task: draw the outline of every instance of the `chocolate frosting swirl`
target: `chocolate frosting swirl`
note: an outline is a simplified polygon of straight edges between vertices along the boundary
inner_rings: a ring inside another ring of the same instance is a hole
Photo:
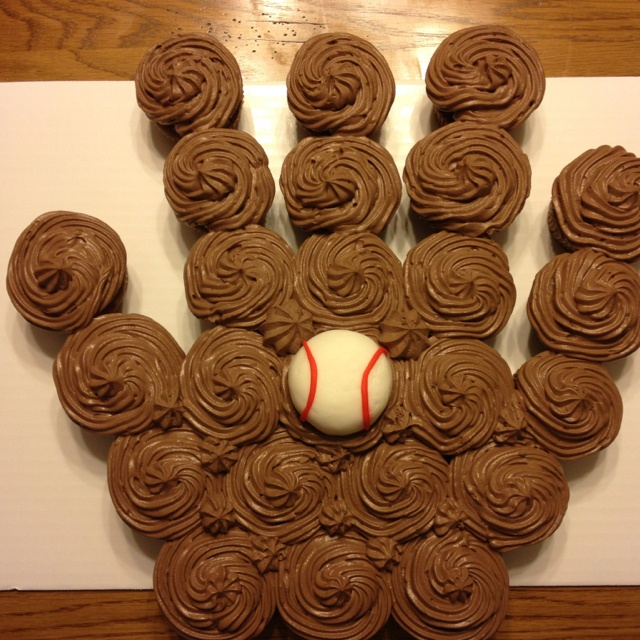
[[[173,429],[166,431],[152,427],[138,435],[118,437],[110,447],[108,461],[108,484],[111,498],[116,510],[125,523],[137,532],[154,538],[171,539],[182,537],[200,524],[199,506],[205,493],[207,475],[200,462],[201,438],[189,429]]]
[[[608,361],[628,355],[640,347],[640,278],[635,270],[627,264],[613,259],[598,251],[590,249],[582,249],[570,254],[562,254],[555,257],[541,269],[535,277],[528,301],[527,311],[529,319],[540,339],[548,349],[582,359],[596,361]]]
[[[290,110],[303,127],[312,133],[341,133],[355,135],[367,135],[378,129],[386,118],[395,97],[395,83],[389,66],[379,51],[365,39],[347,33],[323,33],[309,38],[296,53],[286,79],[287,97]]]
[[[329,329],[348,329],[360,331],[377,340],[382,322],[392,311],[402,308],[404,304],[402,290],[402,266],[398,258],[380,238],[369,232],[337,233],[326,235],[312,235],[303,242],[296,257],[296,271],[295,290],[301,306],[310,312],[319,331]]]
[[[496,351],[481,341],[469,339],[443,339],[434,342],[416,361],[410,361],[411,370],[407,392],[407,401],[414,421],[412,431],[414,435],[443,454],[457,455],[468,449],[481,446],[488,441],[497,425],[501,413],[514,391],[512,375],[508,365]]]
[[[275,429],[279,418],[281,401],[280,388],[281,364],[274,352],[263,346],[259,334],[244,330],[216,327],[205,332],[195,341],[186,358],[180,374],[186,421],[203,436],[210,436],[227,441],[236,446],[265,440]]]
[[[190,310],[196,317],[227,326],[257,330],[274,306],[283,304],[293,295],[294,265],[294,252],[282,237],[275,232],[256,225],[251,225],[243,229],[211,232],[198,239],[188,255],[184,270],[184,276],[187,302]]]
[[[243,98],[242,78],[239,66],[230,51],[219,41],[204,32],[173,36],[148,50],[139,63],[135,77],[136,98],[139,106],[152,121],[159,125],[172,137],[181,137],[191,132],[221,127],[232,127],[236,124]]]
[[[290,219],[296,227],[309,231],[368,231],[380,234],[398,208],[402,191],[402,183],[392,155],[383,147],[365,136],[306,137],[285,157],[280,177],[280,185]]]
[[[472,123],[454,123],[433,132],[416,143],[411,149],[407,157],[403,175],[412,210],[429,224],[437,228],[475,236],[492,233],[507,228],[521,211],[530,193],[531,183],[531,168],[528,158],[509,134],[495,126]]]
[[[165,196],[180,221],[192,227],[213,230],[230,230],[261,223],[273,201],[275,190],[275,185],[266,153],[257,141],[247,133],[235,130],[215,129],[185,136],[175,145],[165,160],[163,176]]]
[[[71,332],[88,325],[96,315],[119,310],[127,284],[126,251],[117,233],[101,220],[85,214],[62,211],[51,211],[38,216],[18,237],[10,258],[6,280],[7,291],[14,306],[27,321],[42,328],[59,331]]]
[[[334,476],[318,462],[316,450],[290,437],[284,430],[280,428],[267,442],[245,448],[238,462],[224,478],[224,491],[233,504],[237,522],[256,535],[275,536],[285,544],[297,543],[307,539],[320,529],[320,515],[324,498],[335,494]]]
[[[451,460],[451,489],[453,497],[458,500],[467,512],[476,512],[479,519],[485,523],[489,530],[489,542],[492,547],[501,552],[541,542],[552,534],[560,524],[568,507],[569,489],[562,467],[554,456],[538,447],[523,444],[499,446],[489,445],[479,450],[468,452]]]
[[[616,437],[620,429],[623,408],[621,396],[613,380],[604,367],[596,363],[589,363],[545,350],[523,364],[515,375],[516,385],[523,397],[525,408],[525,418],[529,430],[543,447],[561,459],[574,459],[586,456],[607,447]]]
[[[505,129],[512,129],[526,119],[541,103],[545,89],[545,74],[536,51],[516,33],[505,26],[493,25],[478,25],[457,31],[447,37],[435,51],[428,66],[425,80],[428,97],[446,119],[496,125]]]
[[[428,346],[430,338],[430,332],[429,328],[416,310],[405,308],[391,311],[388,317],[381,322],[379,340],[388,350],[390,357],[414,359]]]
[[[588,247],[600,249],[611,257],[624,261],[634,261],[640,257],[640,159],[620,146],[603,145],[584,152],[565,167],[553,183],[549,220],[549,225],[554,237],[570,250]]]
[[[426,238],[409,250],[404,263],[404,285],[407,298],[423,319],[433,334],[446,337],[489,338],[500,332],[506,324],[514,307],[516,296],[515,286],[510,273],[507,256],[497,243],[485,238],[470,238],[457,234],[443,231]]]
[[[433,640],[477,640],[491,637],[500,625],[506,613],[509,585],[507,569],[500,555],[472,536],[457,532],[441,538],[432,534],[415,540],[406,545],[399,564],[392,573],[393,607],[393,616],[400,626],[415,637]]]
[[[285,561],[280,564],[277,598],[279,612],[285,622],[296,634],[308,640],[362,640],[372,637],[385,623],[390,615],[392,603],[390,590],[386,581],[367,554],[367,543],[361,539],[349,536],[333,538],[326,534],[320,534],[305,542],[291,547]]]
[[[355,459],[352,468],[339,476],[339,495],[345,502],[354,522],[354,527],[366,537],[384,536],[402,542],[428,532],[431,528],[439,502],[446,497],[449,467],[442,456],[428,447],[414,441],[408,441],[403,444],[393,444],[381,443],[377,448]]]
[[[295,353],[303,346],[303,341],[308,340],[315,334],[312,315],[300,306],[295,299],[289,299],[280,304],[272,306],[267,313],[264,321],[259,329],[263,336],[264,344],[272,347],[279,355],[284,356]]]
[[[256,548],[251,536],[243,532],[233,530],[222,536],[213,537],[201,531],[196,531],[181,539],[164,544],[157,557],[154,573],[154,590],[161,610],[175,629],[185,638],[197,640],[246,640],[257,637],[263,630],[275,612],[275,572],[261,574],[255,562]]]
[[[164,428],[180,426],[182,419],[182,406],[180,400],[179,372],[185,355],[171,335],[160,325],[148,317],[137,314],[108,314],[94,319],[89,325],[68,337],[57,355],[53,368],[53,377],[61,404],[71,419],[85,429],[103,434],[120,435],[137,433],[155,425]]]

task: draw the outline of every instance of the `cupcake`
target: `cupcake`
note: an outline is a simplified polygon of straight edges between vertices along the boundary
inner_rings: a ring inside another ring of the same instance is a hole
[[[88,325],[97,315],[114,311],[119,311],[127,284],[126,251],[117,233],[105,223],[94,217],[85,214],[62,211],[54,211],[40,215],[20,235],[11,254],[6,277],[7,292],[14,306],[27,321],[41,328],[58,331],[71,332]]]
[[[539,338],[549,350],[581,359],[595,361],[609,361],[629,355],[640,347],[640,277],[632,267],[593,249],[581,249],[573,253],[558,255],[543,267],[535,277],[527,305],[528,318]]]
[[[612,258],[629,262],[637,260],[640,256],[640,159],[620,146],[603,145],[586,151],[564,167],[554,182],[548,220],[552,235],[566,249],[571,251],[589,247],[603,251]]]
[[[560,354],[544,351],[524,363],[515,374],[515,383],[524,400],[525,416],[528,430],[539,444],[560,459],[577,459],[606,448],[616,437],[621,426],[623,409],[621,396],[613,380],[605,368],[597,363],[586,362]]]
[[[509,227],[523,207],[531,189],[531,170],[528,158],[509,134],[495,126],[470,122],[458,122],[439,129],[420,140],[412,148],[407,157],[403,175],[412,210],[419,218],[435,229],[452,231],[471,236],[489,235]]]
[[[441,124],[457,121],[490,124],[509,130],[524,122],[541,103],[545,89],[545,74],[536,51],[514,31],[504,26],[494,25],[479,25],[457,31],[449,36],[439,45],[429,63],[425,77],[427,94],[434,106],[437,121]]]
[[[165,195],[179,221],[195,228],[207,230],[231,230],[262,222],[273,201],[275,186],[266,154],[258,142],[247,133],[235,130],[214,129],[209,131],[188,134],[175,145],[165,160],[163,176]]]
[[[309,232],[324,231],[368,231],[380,234],[398,208],[402,191],[402,184],[392,156],[387,150],[369,138],[362,136],[337,136],[304,139],[285,157],[280,177],[280,185],[291,222],[297,227]]]
[[[365,39],[346,33],[324,33],[312,37],[305,42],[295,55],[286,80],[288,105],[292,113],[303,128],[311,133],[367,135],[379,129],[385,120],[395,97],[395,83],[388,64],[379,51]]]
[[[135,76],[135,86],[137,102],[143,112],[171,138],[177,139],[191,132],[236,126],[243,98],[243,87],[240,69],[231,52],[220,42],[205,32],[173,36],[148,50],[140,61]]]
[[[514,307],[516,296],[515,286],[509,270],[507,256],[498,244],[486,238],[471,238],[445,231],[441,231],[426,238],[410,249],[403,264],[405,294],[409,303],[419,314],[433,335],[444,337],[455,337],[484,339],[494,336],[504,328]]]

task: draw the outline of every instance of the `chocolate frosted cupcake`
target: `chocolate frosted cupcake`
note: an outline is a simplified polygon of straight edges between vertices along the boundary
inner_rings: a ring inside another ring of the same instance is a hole
[[[264,560],[265,542],[240,531],[231,531],[221,536],[214,537],[202,531],[196,531],[185,537],[164,544],[157,557],[153,577],[155,594],[161,610],[180,636],[189,640],[246,640],[259,637],[275,612],[276,600],[276,573],[279,551],[276,545],[272,545],[271,562]]]
[[[365,39],[346,33],[327,33],[314,36],[307,40],[297,52],[286,79],[288,104],[291,111],[301,125],[311,133],[339,133],[357,135],[367,135],[380,128],[386,118],[395,97],[395,83],[390,69],[386,61],[377,49]]]
[[[180,221],[192,227],[211,230],[231,230],[262,222],[274,198],[275,186],[266,154],[258,142],[247,133],[235,130],[216,129],[208,131],[190,134],[181,139],[167,156],[164,166],[164,188],[167,199]]]
[[[408,543],[403,550],[400,563],[392,570],[393,616],[397,623],[413,637],[438,640],[479,640],[492,637],[500,625],[506,613],[509,585],[508,573],[502,557],[482,542],[467,534],[457,531],[442,537],[431,534]]]
[[[640,347],[640,278],[635,270],[627,264],[610,258],[600,251],[582,248],[574,253],[558,255],[540,270],[536,276],[529,296],[527,310],[529,319],[539,338],[549,350],[591,361],[609,361],[628,355]]]
[[[281,361],[272,350],[263,346],[260,336],[252,331],[216,327],[200,335],[187,354],[180,375],[185,420],[202,436],[215,438],[237,446],[266,440],[278,424],[281,402],[280,389]]]
[[[179,138],[191,132],[219,128],[236,126],[243,98],[243,89],[240,68],[230,51],[219,41],[204,32],[173,36],[148,50],[140,61],[135,77],[135,85],[138,104],[148,117],[172,138]]]
[[[378,233],[383,230],[397,209],[401,198],[402,186],[399,174],[392,157],[388,151],[372,140],[363,136],[332,136],[320,138],[306,137],[285,157],[280,178],[280,185],[290,219],[295,226],[307,231],[367,231]]]
[[[17,240],[9,261],[6,281],[7,291],[14,306],[27,321],[42,328],[59,331],[71,332],[88,325],[96,315],[119,310],[127,284],[126,251],[117,233],[101,220],[85,214],[62,211],[54,211],[40,215],[24,230]]]
[[[198,239],[191,249],[184,267],[184,276],[187,304],[190,311],[197,317],[220,325],[256,330],[264,323],[273,308],[285,304],[293,295],[295,253],[282,237],[275,232],[256,225],[251,225],[245,228],[231,231],[213,231]]]
[[[494,125],[509,130],[523,122],[541,103],[545,89],[545,74],[536,51],[516,33],[507,27],[496,25],[479,25],[457,31],[449,36],[439,45],[429,63],[425,79],[427,94],[436,109],[436,116],[442,124],[455,120]]]
[[[481,449],[468,452],[451,460],[451,487],[452,495],[467,513],[488,527],[488,542],[497,551],[504,552],[543,541],[558,528],[568,507],[569,489],[561,464],[553,455],[533,445],[496,446],[491,444]]]
[[[515,375],[516,386],[523,396],[526,413],[525,417],[528,428],[540,445],[561,459],[576,459],[603,449],[613,442],[619,431],[622,419],[622,399],[614,382],[604,367],[596,363],[589,363],[562,355],[544,351],[523,364]]]
[[[403,177],[413,212],[433,227],[473,236],[488,234],[507,228],[521,211],[530,192],[531,170],[528,158],[509,134],[494,126],[472,123],[454,123],[430,134],[415,144],[407,156]]]
[[[589,247],[601,250],[613,258],[624,261],[636,261],[640,256],[640,159],[620,146],[613,147],[605,145],[584,152],[565,167],[554,181],[548,221],[553,237],[569,251]]]
[[[402,266],[399,260],[382,240],[374,234],[366,232],[352,233],[336,233],[326,235],[312,235],[303,242],[296,257],[296,270],[295,291],[301,306],[311,314],[318,330],[333,329],[352,329],[366,334],[374,339],[378,339],[381,323],[392,311],[403,308],[402,281]]]
[[[458,455],[469,449],[481,446],[489,441],[514,392],[514,386],[511,372],[507,364],[498,352],[479,340],[443,338],[434,342],[416,361],[411,361],[406,394],[408,407],[413,420],[412,433],[418,438],[444,455]]]
[[[180,400],[179,374],[185,355],[171,335],[160,325],[146,316],[135,314],[109,314],[96,318],[86,327],[69,336],[58,353],[53,368],[53,376],[61,404],[71,419],[85,429],[103,434],[114,435],[134,434],[155,426],[165,429],[179,426],[182,421],[182,406]]]
[[[150,537],[164,539],[175,539],[185,535],[200,525],[200,505],[206,494],[208,475],[201,464],[202,439],[192,431],[184,428],[167,430],[152,428],[134,436],[124,436],[116,439],[109,450],[108,467],[108,484],[112,501],[119,515],[133,530]]]
[[[483,238],[470,238],[457,234],[443,231],[425,238],[408,252],[403,266],[405,294],[410,304],[419,314],[434,335],[446,337],[488,338],[497,334],[504,328],[514,307],[516,296],[515,286],[510,273],[507,256],[496,242]]]
[[[392,598],[385,572],[379,570],[370,555],[370,548],[364,539],[349,536],[333,538],[326,534],[319,534],[306,542],[290,547],[285,560],[279,566],[277,598],[279,612],[287,626],[299,636],[308,640],[362,640],[372,637],[386,622],[391,612]]]

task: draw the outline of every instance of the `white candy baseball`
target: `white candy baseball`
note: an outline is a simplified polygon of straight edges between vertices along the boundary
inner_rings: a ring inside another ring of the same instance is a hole
[[[287,382],[292,401],[302,418],[327,435],[349,435],[368,428],[382,413],[387,405],[391,394],[393,381],[392,367],[385,350],[369,337],[354,331],[342,330],[331,330],[315,335],[294,355],[289,366]]]

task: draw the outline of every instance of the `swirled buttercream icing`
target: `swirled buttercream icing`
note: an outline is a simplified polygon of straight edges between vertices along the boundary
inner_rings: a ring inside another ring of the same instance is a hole
[[[545,89],[545,74],[536,51],[514,31],[505,26],[493,25],[478,25],[457,31],[447,37],[437,48],[429,63],[425,77],[427,94],[443,122],[455,120],[494,125],[509,130],[526,120],[542,101]]]
[[[187,303],[190,310],[196,317],[226,326],[256,330],[266,321],[269,311],[275,307],[286,303],[293,296],[295,253],[282,237],[275,232],[257,225],[250,225],[244,228],[230,231],[212,231],[198,239],[189,253],[184,268],[184,277]]]
[[[172,539],[182,537],[200,525],[200,504],[205,494],[207,481],[207,474],[200,461],[202,439],[191,430],[182,428],[167,430],[152,428],[136,435],[118,437],[109,449],[107,480],[112,501],[121,518],[136,532],[155,538]]]
[[[180,375],[185,419],[199,434],[227,441],[236,446],[262,441],[272,433],[278,423],[281,400],[280,382],[281,374],[281,362],[272,350],[264,346],[259,334],[241,329],[214,327],[200,335],[187,354]]]
[[[586,360],[607,361],[627,356],[640,346],[640,278],[632,266],[592,249],[580,249],[573,253],[557,255],[536,274],[530,293],[527,306],[528,317],[539,338],[549,350]]]
[[[344,136],[336,135],[327,137],[308,137],[299,142],[284,159],[280,176],[280,185],[291,222],[297,227],[307,231],[368,231],[380,234],[398,208],[402,191],[402,184],[399,173],[392,156],[384,147],[364,136]]]
[[[435,640],[480,640],[492,637],[506,614],[509,586],[507,569],[501,556],[473,536],[458,532],[442,537],[430,534],[410,542],[404,547],[399,564],[392,570],[393,616],[400,626],[414,637]]]
[[[490,125],[464,122],[452,124],[437,130],[415,143],[408,154],[402,176],[409,196],[412,211],[431,226],[472,236],[488,234],[507,228],[521,211],[530,193],[531,181],[531,168],[528,158],[510,135],[500,128]]]
[[[221,536],[214,537],[202,531],[197,531],[174,541],[166,542],[162,547],[156,560],[154,572],[154,589],[158,603],[165,616],[182,637],[192,640],[246,640],[259,636],[273,615],[276,603],[275,590],[276,573],[272,571],[260,572],[263,563],[256,562],[256,556],[261,551],[258,542],[245,532],[231,531]]]
[[[260,325],[259,329],[263,336],[264,344],[273,347],[280,357],[296,353],[302,346],[303,342],[310,339],[315,333],[312,314],[302,308],[296,300],[292,298],[275,305],[270,308],[266,315],[264,322]]]
[[[39,216],[18,236],[9,261],[6,280],[7,291],[14,306],[27,321],[45,329],[70,332],[89,324],[96,315],[119,310],[127,284],[126,251],[117,233],[103,221],[86,214],[52,210]]]
[[[313,133],[367,135],[379,129],[385,120],[395,97],[395,83],[388,64],[380,52],[367,40],[348,33],[323,33],[309,38],[296,53],[286,79],[288,106],[298,122],[307,130]]]
[[[336,329],[349,329],[362,332],[377,340],[379,336],[381,323],[395,310],[403,308],[404,300],[402,289],[402,264],[388,246],[377,236],[368,232],[338,232],[325,235],[311,235],[303,242],[296,256],[295,292],[302,307],[312,314],[317,330]]]
[[[516,296],[515,286],[509,268],[507,256],[498,244],[486,238],[472,238],[453,233],[443,231],[427,237],[409,250],[403,265],[405,294],[413,307],[419,314],[434,336],[488,339],[504,329],[514,307]]]
[[[597,363],[586,362],[545,350],[524,363],[515,374],[516,385],[524,400],[526,425],[540,445],[561,459],[576,459],[603,449],[613,442],[619,431],[622,419],[622,399],[615,383],[605,368]]]
[[[165,161],[163,175],[165,195],[179,221],[192,227],[213,230],[230,230],[261,223],[273,201],[275,190],[275,185],[266,153],[259,143],[246,132],[228,129],[213,129],[184,136],[171,150]]]
[[[445,455],[457,455],[469,449],[479,447],[489,441],[497,425],[502,411],[514,392],[514,385],[510,368],[498,352],[481,341],[472,339],[448,339],[444,338],[433,343],[417,360],[409,362],[410,370],[408,381],[406,399],[413,420],[412,433],[425,443]]]
[[[551,233],[564,247],[570,250],[589,247],[601,250],[613,258],[628,262],[640,259],[640,159],[620,146],[603,145],[596,148],[587,150],[564,167],[554,182],[548,220]]]
[[[399,310],[392,310],[388,316],[381,321],[379,341],[387,348],[391,358],[400,358],[415,359],[428,346],[430,337],[430,329],[420,315],[415,309],[406,307]]]
[[[237,464],[224,476],[223,489],[233,505],[237,522],[253,534],[276,537],[285,544],[293,544],[309,538],[320,530],[320,515],[325,497],[335,495],[335,477],[319,463],[316,450],[290,437],[284,430],[280,429],[267,442],[244,448]]]
[[[491,444],[481,449],[467,452],[454,458],[450,463],[452,496],[459,501],[467,513],[476,513],[479,520],[487,526],[489,544],[495,549],[502,552],[541,542],[552,534],[560,524],[568,507],[569,489],[562,467],[555,456],[538,447],[523,444],[498,446]]]
[[[360,538],[349,536],[331,538],[328,534],[319,534],[305,542],[290,547],[286,559],[279,566],[277,598],[279,612],[286,624],[297,634],[307,640],[362,640],[372,637],[385,623],[390,615],[392,603],[390,589],[384,575],[369,557],[367,543]]]
[[[179,426],[182,421],[182,409],[179,380],[180,371],[185,355],[171,335],[160,325],[148,317],[137,314],[108,314],[99,317],[67,338],[54,361],[53,376],[60,402],[70,418],[85,429],[103,434],[114,435],[133,434],[154,426],[164,429]]]
[[[383,536],[402,542],[427,533],[431,529],[438,505],[446,497],[449,466],[442,456],[432,449],[415,441],[407,441],[403,444],[392,444],[382,443],[364,455],[356,458],[349,472],[339,475],[339,496],[346,504],[353,521],[353,527],[368,538]]]
[[[171,137],[178,138],[194,131],[200,131],[216,128],[232,127],[236,125],[243,99],[243,89],[240,69],[233,55],[221,42],[206,33],[192,33],[173,36],[149,49],[140,61],[135,76],[136,97],[139,106],[149,119],[161,127]]]

